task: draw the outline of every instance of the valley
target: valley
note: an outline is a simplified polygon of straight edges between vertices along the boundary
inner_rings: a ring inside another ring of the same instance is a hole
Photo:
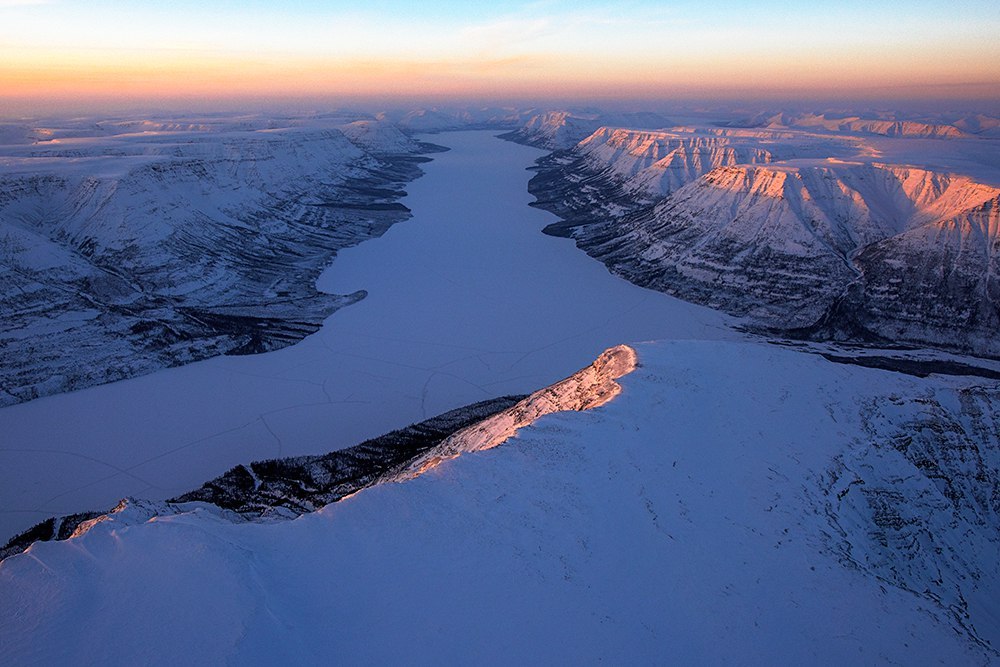
[[[495,131],[436,134],[427,138],[450,148],[422,166],[426,175],[409,184],[402,199],[414,217],[387,230],[382,237],[342,251],[315,283],[320,294],[367,294],[362,300],[333,314],[320,329],[293,346],[263,354],[218,357],[126,380],[43,398],[0,409],[0,471],[0,534],[6,539],[49,516],[109,508],[126,495],[162,500],[184,493],[239,463],[282,456],[324,454],[478,400],[533,391],[573,372],[609,346],[625,341],[671,338],[724,338],[736,336],[724,315],[631,284],[612,275],[565,240],[542,236],[541,229],[555,220],[547,213],[529,208],[528,167],[542,151],[495,139]]]
[[[172,231],[148,247],[185,250],[164,265],[180,276],[195,247],[244,268],[175,295],[174,308],[208,328],[158,356],[162,369],[131,366],[133,378],[84,388],[49,383],[52,394],[0,409],[0,527],[15,538],[0,553],[0,655],[15,661],[58,659],[68,641],[82,661],[182,661],[187,649],[147,638],[184,635],[205,659],[253,664],[363,654],[378,662],[405,661],[418,640],[427,654],[467,662],[502,627],[519,638],[494,650],[494,661],[636,661],[666,654],[682,662],[727,662],[753,655],[791,664],[995,662],[1000,654],[995,557],[1000,541],[1000,441],[995,263],[997,197],[990,125],[792,115],[677,125],[658,114],[510,114],[490,130],[480,116],[416,111],[394,119],[354,120],[325,135],[306,130],[300,152],[335,135],[364,154],[318,199],[312,181],[281,173],[299,188],[248,242],[177,244]],[[106,314],[22,343],[58,346],[88,330],[102,356],[54,355],[63,364],[120,363],[101,341],[118,341],[113,316]],[[27,332],[77,306],[53,301],[51,312],[15,311]],[[199,360],[189,352],[202,334],[218,343]],[[81,278],[81,299],[111,298]],[[189,612],[180,619],[168,611],[179,591]],[[159,341],[148,327],[132,328],[136,341]],[[168,230],[201,229],[173,214]],[[142,615],[113,601],[143,598]],[[138,309],[106,309],[118,317],[147,317]],[[19,251],[17,262],[62,255]],[[191,261],[187,279],[205,275],[204,263]],[[254,174],[260,157],[233,162]],[[278,285],[304,297],[273,299]],[[208,293],[228,305],[197,306]]]

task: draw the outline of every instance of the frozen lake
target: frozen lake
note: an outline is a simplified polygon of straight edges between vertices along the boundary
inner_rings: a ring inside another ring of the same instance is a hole
[[[637,287],[608,273],[603,265],[576,249],[572,241],[545,236],[539,231],[555,217],[528,206],[528,168],[543,151],[499,140],[489,131],[438,134],[429,140],[452,148],[425,165],[426,175],[410,185],[405,201],[414,218],[391,228],[386,235],[342,252],[319,280],[319,288],[342,294],[365,288],[369,297],[332,315],[319,332],[291,348],[251,357],[221,357],[133,379],[0,409],[0,542],[48,516],[108,507],[124,496],[167,498],[193,488],[240,462],[330,451],[474,401],[505,394],[529,392],[575,372],[612,344],[655,339],[735,337],[722,314]]]

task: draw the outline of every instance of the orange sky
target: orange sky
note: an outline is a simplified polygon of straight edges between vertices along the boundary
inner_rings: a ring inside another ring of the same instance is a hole
[[[276,15],[253,1],[198,4],[178,0],[171,13],[144,2],[0,0],[0,100],[161,100],[175,98],[430,96],[491,97],[639,97],[769,95],[961,97],[1000,101],[1000,12],[990,8],[975,14],[976,2],[957,3],[969,15],[941,19],[859,15],[842,12],[825,15],[789,12],[778,17],[696,5],[685,11],[665,11],[656,3],[627,3],[630,13],[605,4],[529,3],[509,12],[464,14],[445,8],[412,15],[375,1],[378,11],[329,12],[320,3],[300,2]]]

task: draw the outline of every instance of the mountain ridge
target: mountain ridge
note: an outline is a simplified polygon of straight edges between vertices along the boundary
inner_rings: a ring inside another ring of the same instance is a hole
[[[837,137],[828,145],[807,134],[764,140],[754,136],[721,136],[718,130],[679,127],[663,131],[602,127],[576,145],[541,159],[529,187],[539,206],[562,218],[545,232],[576,239],[577,245],[631,282],[747,318],[748,324],[817,339],[882,341],[925,345],[992,357],[1000,355],[993,333],[1000,327],[1000,294],[996,210],[1000,202],[1000,189],[959,173],[874,159],[853,138]]]

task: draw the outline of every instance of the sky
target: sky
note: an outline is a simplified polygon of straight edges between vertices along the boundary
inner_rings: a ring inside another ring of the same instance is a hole
[[[337,2],[240,0],[0,0],[0,104],[125,100],[325,99],[329,98],[594,99],[772,96],[837,97],[1000,99],[1000,4],[996,0],[785,2],[667,0],[484,2],[480,0],[346,0]]]

